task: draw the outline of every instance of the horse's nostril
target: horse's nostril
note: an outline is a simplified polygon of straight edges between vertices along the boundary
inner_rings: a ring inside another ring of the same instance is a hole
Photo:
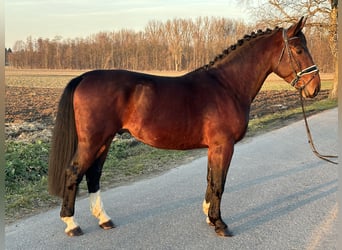
[[[315,89],[314,96],[317,96],[320,91],[320,87],[318,87]]]

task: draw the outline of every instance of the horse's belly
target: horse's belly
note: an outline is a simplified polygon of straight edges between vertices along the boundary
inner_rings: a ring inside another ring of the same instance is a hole
[[[207,147],[203,142],[200,134],[196,135],[194,130],[190,133],[181,129],[169,130],[153,127],[142,127],[138,129],[134,128],[126,128],[131,134],[135,138],[144,143],[157,148],[166,149],[182,150],[200,148]]]

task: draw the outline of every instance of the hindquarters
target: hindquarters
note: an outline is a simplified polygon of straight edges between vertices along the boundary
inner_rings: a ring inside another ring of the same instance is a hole
[[[96,148],[95,151],[100,150],[101,146],[111,137],[112,137],[122,128],[123,118],[127,110],[128,101],[131,94],[132,88],[129,79],[124,79],[120,74],[114,73],[117,71],[93,71],[85,74],[84,78],[75,91],[73,103],[74,107],[77,135],[78,133],[78,141],[79,145],[89,144]]]
[[[63,197],[65,191],[67,170],[72,166],[77,166],[77,179],[79,181],[96,159],[100,157],[103,152],[107,151],[111,140],[115,134],[121,127],[120,114],[124,107],[120,106],[116,103],[123,99],[120,88],[115,89],[116,85],[112,84],[97,71],[92,71],[74,79],[68,84],[63,93],[60,100],[54,129],[49,158],[49,168],[48,172],[49,192],[53,195]]]

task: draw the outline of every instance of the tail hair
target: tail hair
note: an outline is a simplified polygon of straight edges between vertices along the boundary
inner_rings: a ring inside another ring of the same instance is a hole
[[[55,124],[53,132],[49,157],[48,172],[48,185],[49,193],[59,197],[63,197],[65,182],[65,170],[70,164],[76,150],[78,141],[75,124],[73,100],[74,91],[82,79],[82,75],[71,80],[64,90],[59,102]]]

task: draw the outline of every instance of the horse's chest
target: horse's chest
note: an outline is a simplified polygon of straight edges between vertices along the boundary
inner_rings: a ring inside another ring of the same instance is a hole
[[[244,108],[240,106],[236,107],[235,105],[235,107],[231,109],[226,112],[225,117],[225,119],[220,118],[222,125],[226,131],[223,132],[229,134],[236,142],[242,139],[246,133],[249,119],[249,109]]]

